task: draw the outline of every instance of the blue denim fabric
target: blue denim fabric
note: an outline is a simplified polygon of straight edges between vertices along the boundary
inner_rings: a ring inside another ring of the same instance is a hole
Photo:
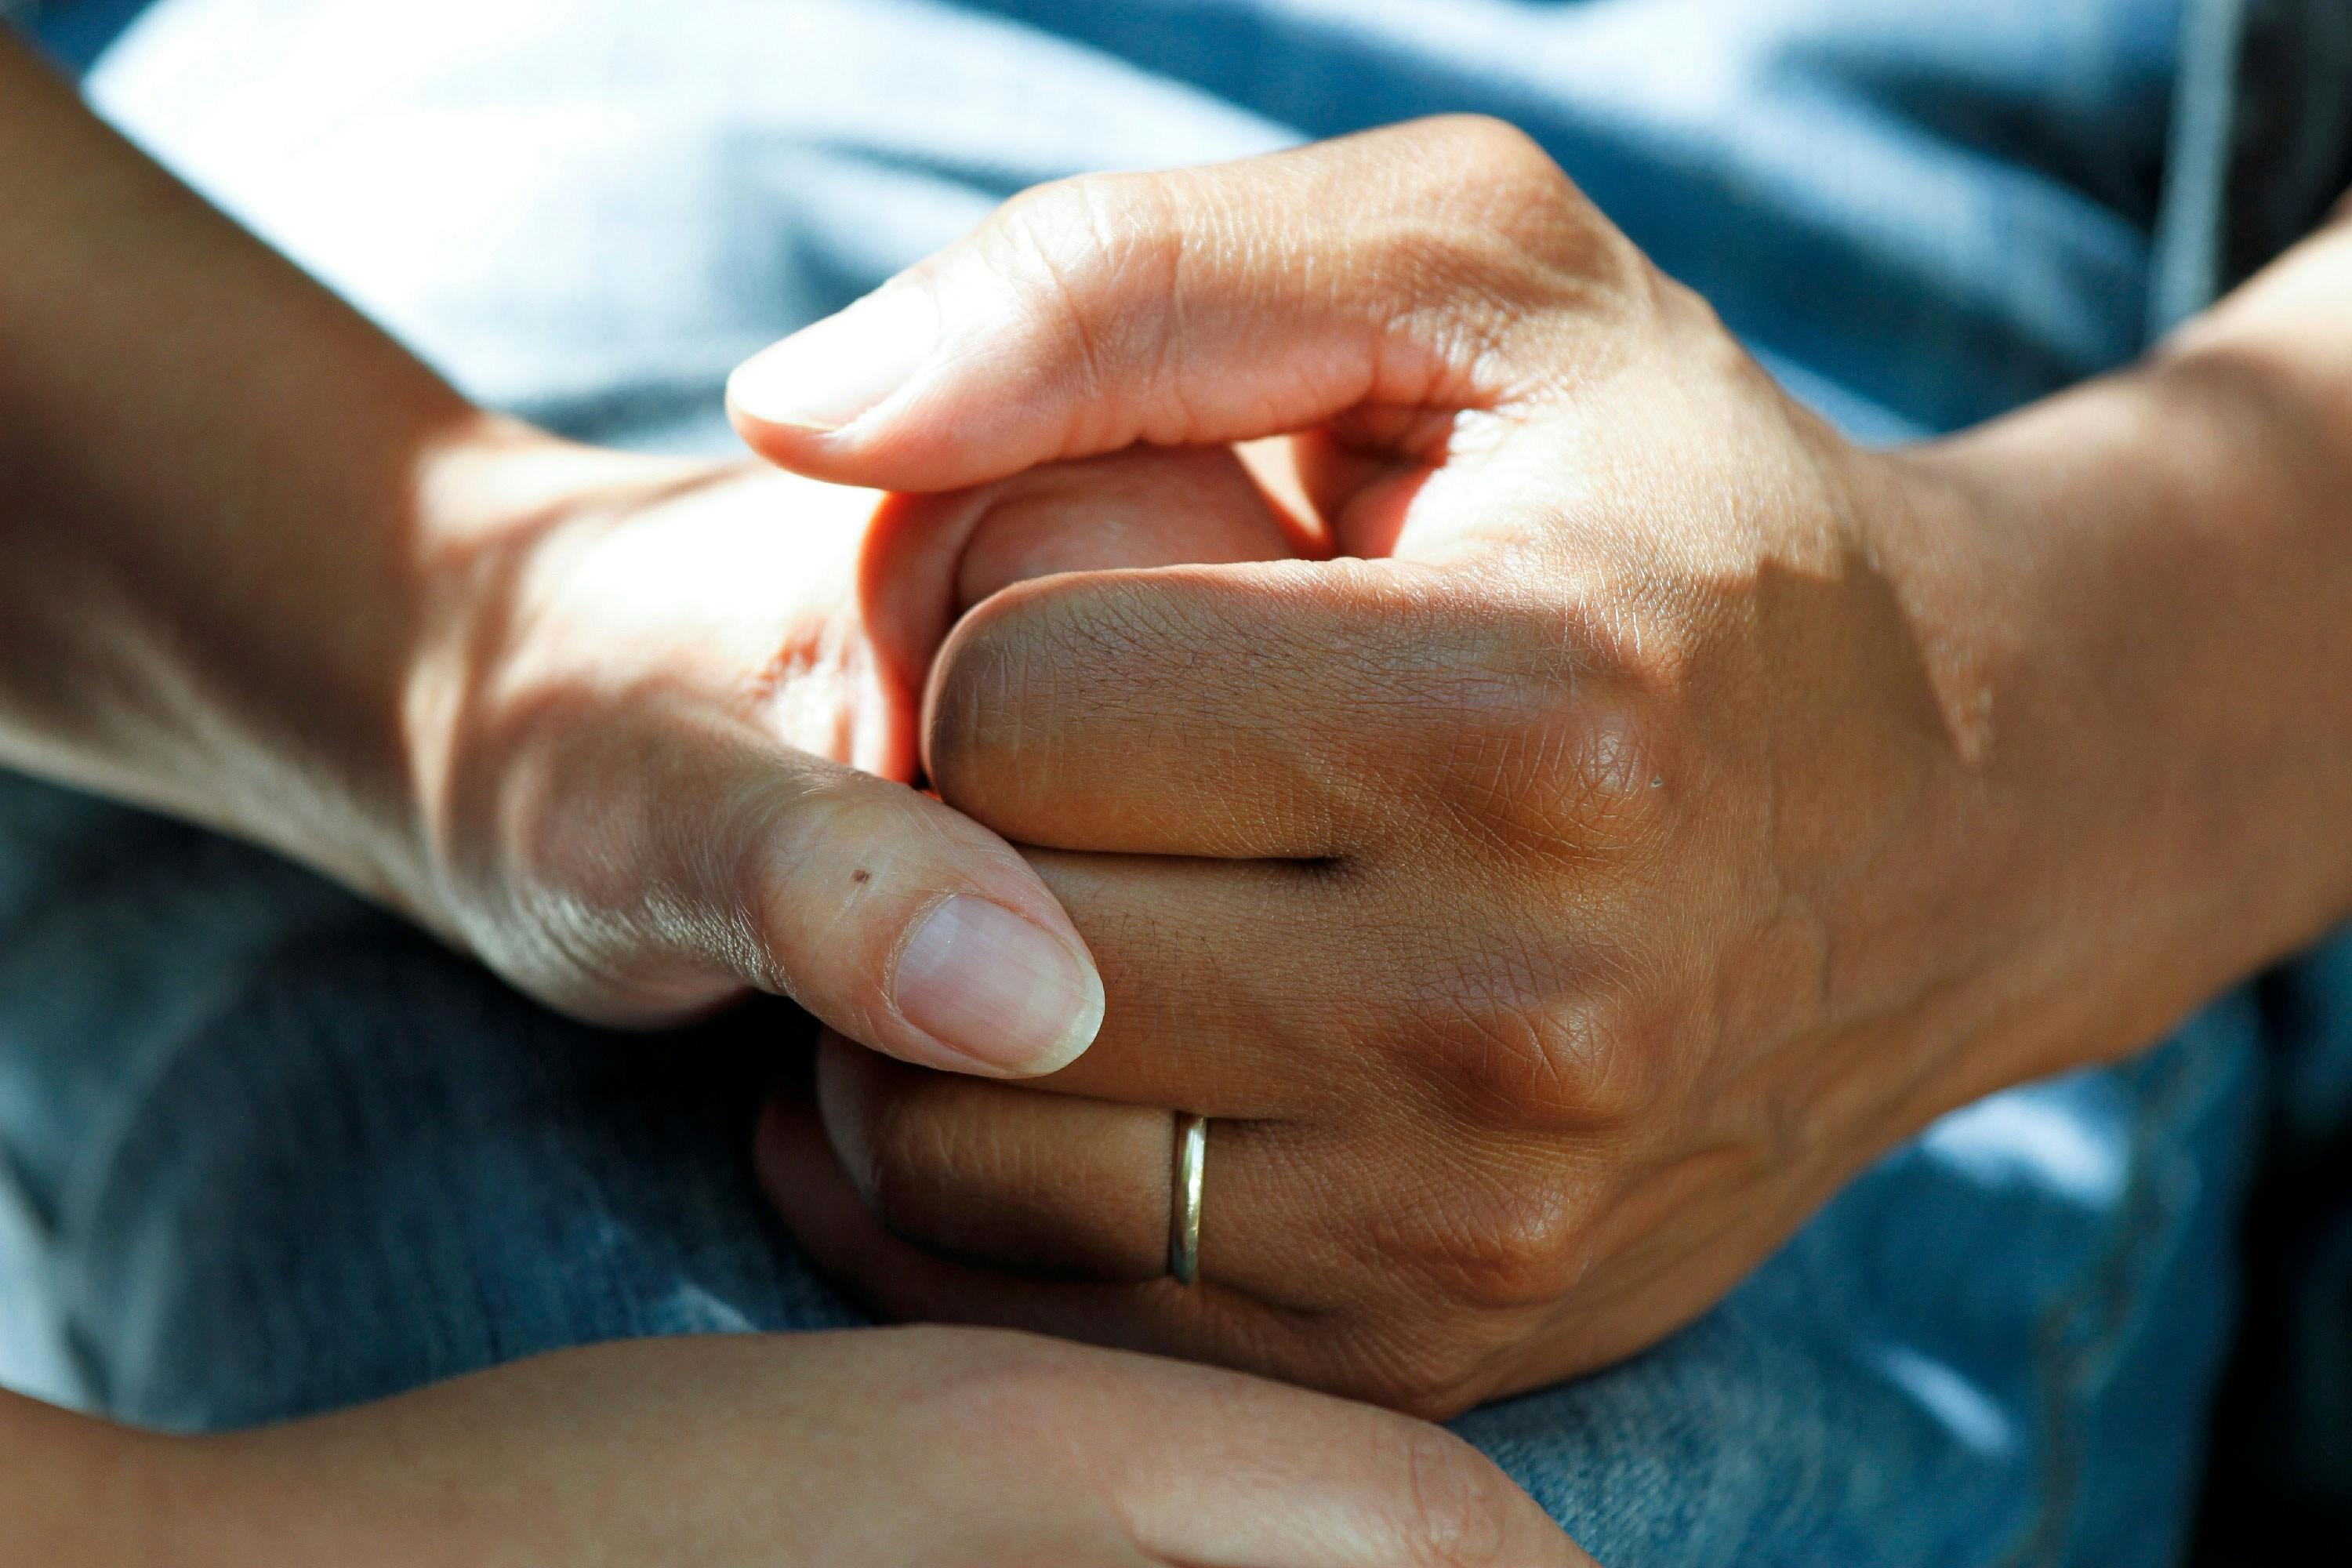
[[[94,98],[136,137],[485,399],[592,440],[724,451],[718,392],[736,359],[951,237],[1014,188],[1077,169],[1200,162],[1440,110],[1486,110],[1527,126],[1664,265],[1700,289],[1791,387],[1864,438],[1893,439],[1967,423],[2120,362],[2141,346],[2178,19],[2174,0],[162,0],[98,65]],[[617,1336],[854,1322],[761,1208],[743,1156],[754,1102],[805,1021],[771,1005],[653,1047],[556,1019],[388,918],[261,854],[120,808],[0,776],[0,1144],[21,1200],[13,1264],[52,1310],[65,1356],[23,1369],[141,1422],[212,1428],[352,1402],[544,1348]],[[2158,1565],[2177,1555],[2231,1310],[2231,1234],[2252,1162],[2267,1068],[2258,1010],[2236,995],[2131,1066],[2013,1090],[1952,1116],[1865,1174],[1716,1313],[1607,1374],[1476,1411],[1460,1423],[1610,1565]]]

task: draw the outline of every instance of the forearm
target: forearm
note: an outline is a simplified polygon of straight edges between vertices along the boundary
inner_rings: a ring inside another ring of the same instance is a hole
[[[160,1568],[196,1568],[205,1532],[194,1528],[206,1500],[186,1447],[175,1439],[134,1431],[0,1391],[0,1533],[8,1561],[59,1568],[107,1568],[135,1563]]]
[[[433,513],[488,467],[480,454],[530,445],[530,435],[488,420],[388,338],[204,203],[90,116],[68,87],[3,36],[0,39],[0,760],[210,823],[298,854],[357,885],[415,905],[404,848],[413,761],[406,753],[407,671],[425,613],[418,589],[455,525]]]
[[[2049,826],[2021,842],[2062,868],[2042,906],[2016,911],[2054,954],[2072,953],[2069,994],[2041,999],[2018,1056],[1988,1074],[1999,1079],[2114,1056],[2151,1039],[2188,1007],[2352,912],[2352,229],[2340,224],[2311,240],[2132,369],[1916,456],[1990,523],[1976,565],[1937,537],[1934,510],[1910,520],[1935,621],[1970,623],[1976,654],[1946,701],[1979,746],[1989,793],[2027,801]]]

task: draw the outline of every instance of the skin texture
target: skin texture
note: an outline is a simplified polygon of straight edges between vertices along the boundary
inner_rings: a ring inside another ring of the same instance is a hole
[[[1052,895],[999,837],[911,789],[921,668],[894,669],[866,638],[856,588],[881,496],[740,465],[671,462],[583,448],[475,409],[358,316],[228,223],[101,125],[21,47],[0,42],[0,761],[254,838],[404,910],[550,1004],[597,1021],[674,1023],[760,988],[791,996],[854,1038],[928,1064],[996,1074],[1041,1071],[1083,1050],[1100,1012],[1099,981]],[[957,584],[965,549],[995,582],[1028,569],[1024,554],[1093,565],[1282,554],[1286,537],[1264,509],[1199,524],[1150,504],[1238,471],[1230,454],[1126,460],[1170,476],[1164,488],[1118,478],[1114,458],[1093,490],[1043,474],[1001,489],[1024,543],[992,542],[986,508],[893,546],[910,580]],[[905,1006],[924,921],[959,896],[992,909],[1000,950],[929,977],[930,1017]],[[953,1016],[971,972],[1029,978],[989,1016]],[[1101,545],[1058,544],[1034,491],[1064,497],[1070,530]]]
[[[57,1568],[137,1562],[156,1568],[221,1568],[263,1562],[394,1568],[427,1562],[480,1568],[645,1568],[689,1563],[709,1568],[1571,1568],[1591,1563],[1489,1460],[1438,1427],[1232,1373],[1009,1334],[933,1329],[640,1342],[551,1354],[348,1412],[224,1437],[178,1441],[133,1434],[0,1395],[0,1452],[61,1482],[10,1510],[11,1552]]]
[[[2325,233],[2137,369],[1945,443],[1893,454],[1855,448],[1782,395],[1693,294],[1658,273],[1524,136],[1486,121],[1416,124],[1215,169],[1086,179],[1037,191],[871,300],[746,364],[732,391],[739,427],[775,461],[841,481],[937,490],[1096,451],[1290,437],[1289,459],[1334,560],[1058,575],[999,593],[953,628],[931,680],[926,757],[941,797],[1023,847],[1096,952],[1109,1000],[1097,1045],[1066,1070],[1017,1088],[943,1078],[829,1045],[810,1118],[780,1110],[761,1142],[769,1190],[814,1251],[887,1313],[1015,1325],[1215,1360],[1433,1415],[1606,1364],[1652,1342],[1720,1299],[1861,1166],[1937,1115],[2008,1084],[2137,1050],[2197,1003],[2352,910],[2352,236]],[[1212,1117],[1199,1288],[1164,1279],[1171,1109]],[[830,363],[860,369],[822,401],[800,397]]]
[[[586,449],[485,415],[95,122],[63,85],[0,37],[0,761],[243,834],[398,906],[544,999],[591,1018],[660,1024],[763,988],[789,994],[873,1046],[972,1072],[1033,1071],[1083,1047],[1092,1019],[986,1059],[950,1047],[898,1005],[919,918],[961,893],[1084,955],[1052,893],[1001,838],[910,787],[924,662],[964,597],[1041,570],[1286,554],[1293,536],[1228,452],[1113,458],[1018,479],[919,517],[879,496],[743,466],[664,462]],[[1502,1473],[1439,1429],[1236,1375],[1000,1334],[879,1331],[845,1335],[634,1343],[550,1357],[296,1426],[204,1441],[142,1435],[0,1393],[0,1557],[41,1564],[709,1564],[1234,1565],[1315,1568],[1584,1562]],[[873,636],[864,593],[887,561],[907,642]]]
[[[1003,1073],[1057,1064],[1086,1044],[1079,1037],[1034,1062],[992,1056],[993,1016],[944,1041],[904,1006],[912,932],[947,896],[970,890],[1085,953],[1051,897],[1002,841],[915,791],[917,720],[931,641],[903,659],[872,635],[857,584],[887,556],[899,605],[936,594],[942,626],[972,581],[1006,582],[1072,561],[1103,563],[1286,554],[1285,532],[1230,452],[1119,455],[1023,476],[990,489],[951,516],[904,517],[874,495],[757,468],[665,466],[582,488],[569,476],[560,502],[437,543],[426,577],[425,628],[404,669],[402,715],[436,917],[493,967],[565,1012],[624,1025],[672,1024],[760,990],[788,995],[904,1058],[958,1071]],[[1235,499],[1202,528],[1180,503],[1197,491]],[[567,474],[604,456],[556,453],[548,459]]]
[[[944,379],[917,345],[883,408],[813,426],[745,416],[763,447],[822,480],[952,493],[1140,443],[1205,447],[1312,432],[1277,464],[1312,506],[1299,536],[1349,557],[1242,569],[1043,552],[1057,567],[984,601],[929,676],[928,765],[952,807],[848,765],[911,767],[904,724],[929,644],[959,603],[1021,575],[995,546],[917,564],[927,510],[734,470],[591,453],[487,417],[109,135],[13,47],[0,46],[0,756],[268,843],[400,906],[524,985],[590,1016],[651,1023],[780,989],[868,1047],[977,1071],[895,1000],[914,921],[958,890],[1016,915],[1076,952],[1075,910],[1116,1020],[1101,1048],[1030,1097],[871,1063],[835,1050],[823,1079],[824,1123],[780,1110],[761,1154],[779,1194],[835,1262],[899,1309],[1182,1349],[1433,1410],[1620,1354],[1704,1305],[1876,1145],[1945,1104],[2032,1071],[2124,1050],[2226,977],[2340,910],[2345,377],[2341,247],[2322,247],[2143,375],[1938,451],[1869,459],[1791,409],[1522,142],[1490,125],[1450,124],[1339,145],[1236,171],[1064,186],[1030,199],[911,295],[916,327],[1004,333],[986,387]],[[438,1509],[465,1545],[532,1562],[583,1542],[640,1549],[646,1561],[774,1552],[746,1510],[795,1465],[843,1451],[886,1477],[898,1504],[914,1476],[957,1470],[932,1507],[799,1520],[838,1552],[915,1543],[1057,1563],[1139,1544],[1100,1533],[1104,1491],[1022,1481],[1055,1457],[1008,1443],[995,1411],[961,1426],[893,1424],[885,1338],[831,1342],[855,1376],[747,1341],[562,1358],[269,1436],[191,1449],[6,1402],[2,1428],[38,1460],[0,1468],[47,1560],[157,1561],[154,1543],[410,1562]],[[1203,1448],[1284,1428],[1256,1402],[1299,1398],[1257,1383],[1188,1402],[1129,1360],[1091,1403],[1059,1380],[1024,1409],[1097,1459],[1168,1431]],[[1191,1296],[1139,1279],[1157,1258],[1168,1106],[1219,1117],[1210,1165],[1207,1287]],[[1030,1503],[1024,1535],[972,1542],[956,1509],[971,1497]],[[1232,1511],[1174,1488],[1171,1507],[1279,1531],[1304,1495]],[[988,1364],[961,1339],[913,1369],[925,1389]],[[1528,1561],[1509,1536],[1457,1531],[1455,1557]],[[1020,1475],[957,1469],[977,1447],[1038,1461]],[[1041,1284],[979,1263],[1032,1269],[1052,1246],[1078,1279]],[[1341,1516],[1412,1493],[1393,1464]],[[1233,1561],[1285,1562],[1289,1542],[1215,1548]],[[999,1070],[1052,1065],[1091,1022]],[[934,1430],[986,1431],[925,1468]],[[1318,1427],[1292,1434],[1300,1458],[1344,1454]]]

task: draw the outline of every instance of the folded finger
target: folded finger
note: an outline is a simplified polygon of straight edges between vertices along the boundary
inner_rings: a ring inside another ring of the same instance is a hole
[[[819,1049],[815,1100],[832,1147],[871,1211],[889,1231],[939,1256],[1007,1273],[1141,1284],[1170,1274],[1176,1205],[1176,1114],[1164,1109],[1010,1090],[890,1062],[829,1035]],[[1360,1262],[1345,1237],[1360,1232],[1343,1166],[1302,1159],[1283,1124],[1209,1120],[1196,1253],[1200,1276],[1267,1301],[1307,1310],[1336,1306],[1335,1282],[1357,1276]]]
[[[1411,835],[1430,809],[1430,791],[1470,753],[1508,745],[1557,717],[1557,645],[1538,642],[1531,661],[1525,628],[1474,601],[1429,569],[1403,562],[1335,560],[1077,574],[1021,584],[974,609],[946,641],[932,673],[926,706],[924,759],[945,800],[1016,842],[1057,848],[1200,857],[1329,858]]]
[[[1329,1105],[1352,1053],[1351,1015],[1328,1004],[1333,989],[1361,974],[1366,989],[1385,960],[1376,934],[1362,928],[1349,885],[1309,864],[1030,851],[1028,863],[1084,934],[1106,988],[1103,1021],[1089,1051],[1056,1073],[1034,1080],[1052,1092],[1240,1121],[1285,1121]]]

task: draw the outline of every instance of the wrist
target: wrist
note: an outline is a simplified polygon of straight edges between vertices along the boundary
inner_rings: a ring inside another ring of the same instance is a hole
[[[1916,483],[1900,555],[1930,584],[1931,626],[1958,649],[1968,682],[1947,705],[1973,748],[1962,793],[1970,816],[1966,871],[2007,933],[1999,1042],[1960,1069],[1972,1092],[2137,1050],[2226,985],[2307,942],[2352,906],[2352,715],[2326,708],[2352,691],[2333,672],[2352,670],[2352,573],[2340,475],[2352,471],[2323,417],[2279,405],[2280,388],[2169,357],[1892,461]]]

